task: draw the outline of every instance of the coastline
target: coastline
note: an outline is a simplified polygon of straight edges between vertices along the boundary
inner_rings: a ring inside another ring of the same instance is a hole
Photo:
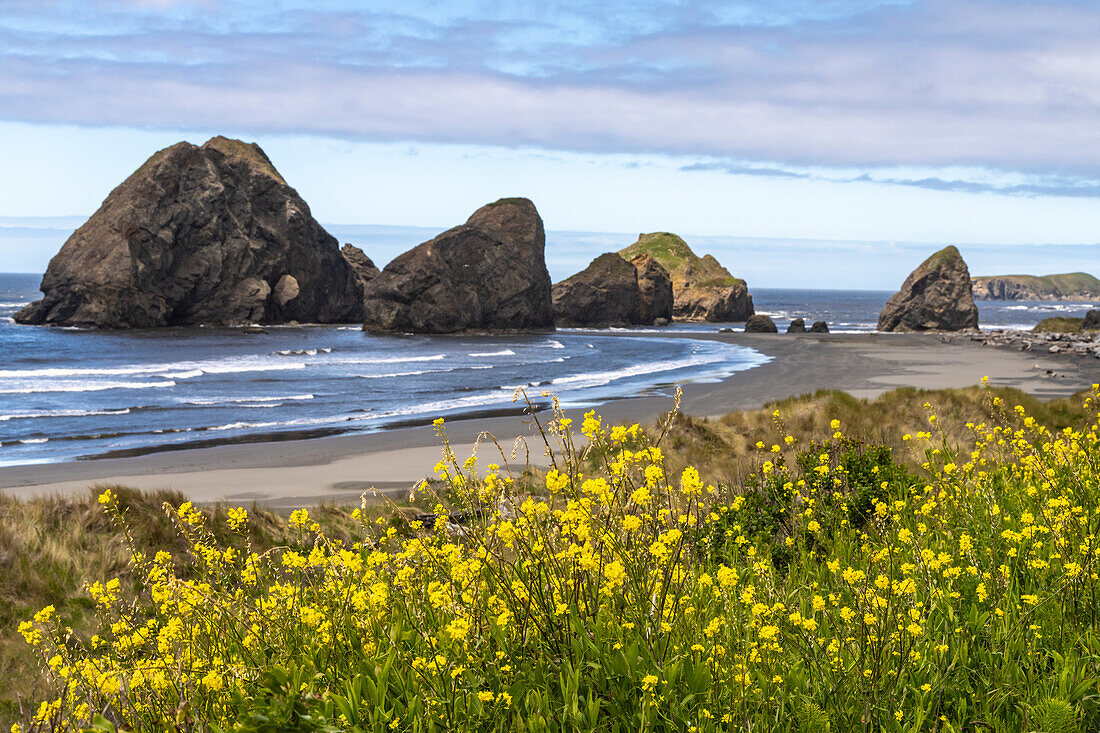
[[[12,466],[0,470],[0,495],[22,498],[51,494],[83,493],[95,485],[118,484],[143,490],[176,489],[197,502],[259,503],[279,510],[326,501],[358,503],[362,494],[372,488],[391,496],[403,496],[418,480],[431,474],[442,445],[431,425],[392,428],[372,433],[261,442],[246,442],[83,461]],[[942,388],[971,386],[988,374],[992,385],[1015,387],[1043,399],[1068,396],[1100,380],[1100,359],[1019,352],[1008,348],[983,346],[965,334],[827,334],[653,333],[652,338],[688,338],[713,340],[751,347],[772,359],[768,363],[711,383],[685,383],[682,411],[696,417],[716,417],[732,411],[758,408],[771,401],[827,389],[839,389],[859,398],[871,398],[897,387]],[[483,430],[496,435],[504,451],[510,452],[516,438],[526,440],[529,460],[523,448],[509,464],[520,471],[528,459],[534,466],[544,463],[542,442],[529,416],[479,412],[448,420],[446,431],[458,458],[466,458]],[[605,423],[651,422],[673,406],[671,386],[657,395],[612,400],[596,406]],[[478,453],[488,462],[504,463],[494,446],[483,444]],[[584,409],[568,411],[577,419]]]

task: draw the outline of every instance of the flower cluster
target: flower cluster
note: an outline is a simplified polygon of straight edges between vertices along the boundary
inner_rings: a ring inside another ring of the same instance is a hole
[[[671,475],[662,447],[637,426],[608,428],[591,412],[575,436],[570,419],[559,413],[545,432],[552,468],[543,475],[513,475],[503,461],[479,471],[477,457],[460,463],[446,443],[438,481],[417,491],[436,493],[434,520],[386,527],[364,522],[358,542],[333,540],[301,509],[289,516],[302,544],[263,553],[215,541],[207,515],[190,505],[166,508],[190,548],[186,557],[133,555],[144,581],[140,597],[121,597],[117,580],[88,586],[102,626],[88,641],[75,640],[51,607],[18,628],[51,669],[59,693],[41,705],[36,721],[78,731],[98,713],[131,729],[248,730],[259,719],[346,730],[734,730],[964,731],[976,723],[1002,730],[1040,730],[1053,709],[1084,725],[1096,725],[1100,532],[1100,428],[1097,423],[1053,432],[1020,412],[991,403],[991,421],[971,425],[977,448],[963,455],[936,438],[937,422],[930,408],[924,465],[900,467],[886,449],[847,438],[836,420],[827,439],[789,457],[789,435],[762,449],[759,472],[737,487],[709,485],[693,467]],[[227,523],[244,541],[248,512],[234,508]],[[109,494],[102,506],[124,518]]]

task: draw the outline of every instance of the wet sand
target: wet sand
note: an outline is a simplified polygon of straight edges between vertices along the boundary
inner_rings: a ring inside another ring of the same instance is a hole
[[[124,485],[144,490],[175,489],[198,502],[260,503],[280,510],[325,501],[356,502],[371,489],[393,496],[403,496],[419,479],[430,475],[441,454],[439,439],[430,425],[391,429],[375,433],[257,443],[233,444],[96,460],[0,468],[0,494],[24,498],[43,494],[85,492],[94,485]],[[734,410],[758,408],[771,401],[825,389],[840,389],[860,398],[872,398],[895,387],[942,388],[971,386],[988,374],[991,384],[1015,387],[1043,399],[1067,396],[1100,381],[1100,360],[1066,355],[1037,354],[981,345],[962,335],[889,334],[766,335],[760,334],[653,335],[657,338],[709,338],[752,347],[773,358],[769,363],[714,383],[684,384],[683,412],[696,416],[720,416]],[[544,446],[530,416],[484,416],[447,420],[447,434],[459,459],[467,457],[483,430],[496,436],[511,466],[545,465]],[[671,386],[660,395],[610,401],[597,407],[606,424],[653,421],[672,407]],[[486,440],[477,451],[485,463],[505,463],[496,447]],[[373,493],[366,500],[380,500]]]

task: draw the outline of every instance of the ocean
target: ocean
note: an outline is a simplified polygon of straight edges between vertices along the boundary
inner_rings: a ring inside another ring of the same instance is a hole
[[[379,336],[364,333],[356,326],[269,327],[266,334],[244,334],[240,329],[188,328],[111,332],[15,325],[11,315],[37,296],[38,275],[0,275],[0,466],[96,458],[233,442],[312,437],[430,422],[434,418],[514,409],[513,396],[518,387],[543,404],[542,391],[551,390],[569,407],[646,394],[671,395],[676,384],[720,379],[765,363],[769,358],[748,347],[692,338],[652,338],[657,329],[614,330],[571,329],[529,334],[432,336]],[[772,316],[782,331],[793,317],[827,321],[835,332],[872,331],[888,291],[849,291],[753,289],[757,311]],[[979,303],[983,327],[1029,327],[1048,315],[1084,315],[1090,303]],[[676,324],[660,332],[713,333],[727,324]]]

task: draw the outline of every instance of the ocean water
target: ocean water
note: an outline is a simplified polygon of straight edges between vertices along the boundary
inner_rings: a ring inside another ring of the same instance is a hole
[[[38,276],[0,276],[0,466],[97,457],[246,440],[267,440],[373,430],[466,413],[514,408],[514,389],[523,386],[538,403],[543,389],[551,389],[567,404],[580,405],[665,389],[676,383],[715,379],[762,364],[768,359],[752,349],[704,340],[651,338],[644,334],[574,331],[482,336],[374,336],[354,326],[273,327],[265,334],[245,334],[239,329],[189,328],[112,332],[14,325],[11,315],[36,296]]]
[[[804,317],[807,327],[815,320],[826,320],[832,332],[869,332],[875,330],[879,313],[893,292],[880,290],[811,290],[751,288],[756,312],[772,317],[781,331],[785,330],[791,319]],[[979,311],[979,325],[983,330],[1006,329],[1030,329],[1041,320],[1051,316],[1083,317],[1089,309],[1100,307],[1097,302],[976,301]]]
[[[538,402],[544,389],[550,389],[569,405],[585,405],[626,396],[669,392],[672,384],[719,379],[761,365],[769,358],[750,348],[699,339],[653,338],[658,329],[611,330],[565,329],[549,333],[469,336],[374,336],[351,326],[271,327],[266,334],[243,334],[240,329],[197,328],[115,332],[18,326],[10,316],[37,296],[38,275],[0,275],[0,466],[91,458],[237,441],[273,440],[373,430],[427,422],[437,417],[515,408],[513,394],[521,386]],[[773,316],[782,331],[793,317],[824,321],[836,332],[871,331],[889,292],[753,289],[758,312]],[[1028,327],[1048,315],[1083,315],[1091,304],[1053,303],[980,303],[984,327]],[[716,332],[725,324],[676,324],[669,329],[687,334]]]

